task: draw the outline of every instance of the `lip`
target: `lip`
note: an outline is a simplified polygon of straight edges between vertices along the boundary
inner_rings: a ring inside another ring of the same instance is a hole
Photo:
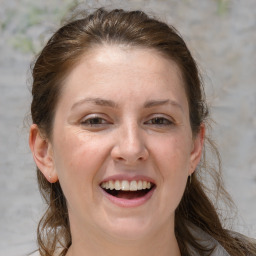
[[[143,180],[150,182],[154,184],[154,187],[146,194],[142,197],[132,199],[118,198],[106,192],[104,189],[99,186],[102,192],[104,197],[105,197],[112,203],[118,206],[123,208],[127,208],[138,207],[146,203],[152,196],[156,188],[156,184],[154,180],[146,176],[140,175],[133,176],[121,175],[114,175],[108,177],[100,182],[100,184],[111,180],[125,180],[129,181],[136,180],[136,181]]]

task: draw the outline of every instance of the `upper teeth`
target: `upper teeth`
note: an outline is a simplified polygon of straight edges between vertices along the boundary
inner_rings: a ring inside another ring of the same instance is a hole
[[[112,180],[104,182],[103,181],[100,185],[102,188],[107,189],[113,190],[113,189],[117,190],[130,191],[134,191],[146,189],[150,189],[152,185],[150,182],[141,180],[137,181],[133,180],[134,181],[121,180],[123,181],[117,180],[114,181]]]

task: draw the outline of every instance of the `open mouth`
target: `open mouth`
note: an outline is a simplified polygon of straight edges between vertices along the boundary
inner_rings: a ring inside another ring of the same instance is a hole
[[[117,180],[115,181],[111,181],[103,182],[100,184],[101,188],[105,190],[108,194],[117,198],[120,198],[129,200],[141,198],[147,195],[155,186],[156,185],[152,183],[147,181],[127,181],[125,180],[121,181]]]

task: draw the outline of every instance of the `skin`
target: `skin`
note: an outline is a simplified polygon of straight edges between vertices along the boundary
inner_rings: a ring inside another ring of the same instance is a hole
[[[181,255],[174,233],[174,214],[183,194],[188,177],[195,169],[200,160],[204,136],[204,126],[201,127],[199,134],[193,136],[190,125],[188,103],[179,69],[175,63],[163,57],[154,50],[137,48],[126,48],[122,46],[101,46],[86,54],[68,76],[64,84],[61,97],[57,105],[53,128],[52,140],[43,137],[35,124],[31,126],[30,137],[30,145],[36,164],[48,180],[53,183],[59,180],[67,200],[71,228],[72,244],[67,255],[148,255]],[[131,177],[142,174],[154,181],[156,187],[150,199],[140,206],[132,207],[121,207],[110,201],[103,193],[99,185],[104,179],[117,174]]]

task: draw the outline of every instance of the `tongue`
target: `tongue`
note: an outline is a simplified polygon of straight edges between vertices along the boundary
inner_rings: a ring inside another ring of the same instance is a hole
[[[117,195],[115,196],[119,198],[129,199],[133,199],[138,198],[143,196],[148,192],[144,190],[142,192],[142,190],[140,191],[118,191]]]

